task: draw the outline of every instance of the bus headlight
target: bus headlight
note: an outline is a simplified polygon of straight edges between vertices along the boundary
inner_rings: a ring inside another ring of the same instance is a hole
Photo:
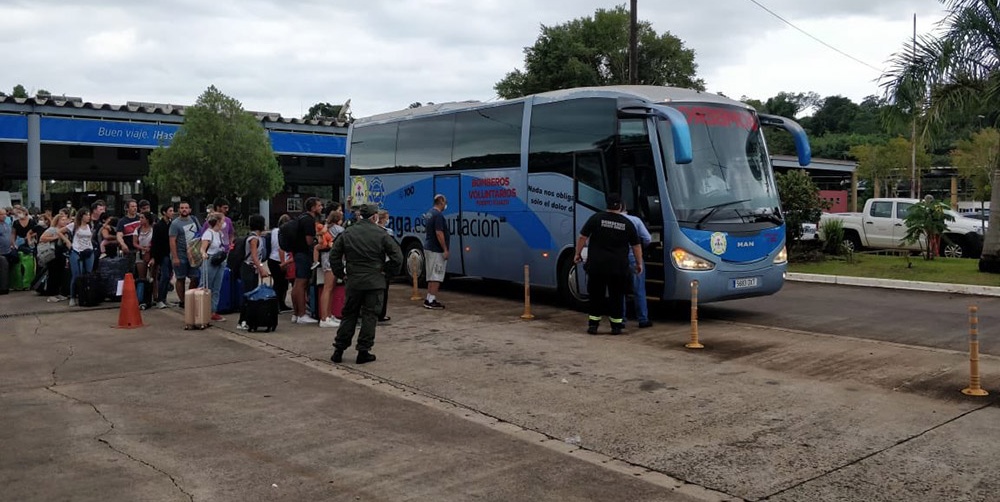
[[[788,259],[787,254],[787,249],[784,245],[781,250],[774,259],[773,262],[775,264],[782,264],[787,263]]]
[[[672,258],[676,267],[683,270],[696,270],[698,271],[711,270],[715,268],[715,264],[690,253],[683,249],[679,248],[675,248],[671,253]]]

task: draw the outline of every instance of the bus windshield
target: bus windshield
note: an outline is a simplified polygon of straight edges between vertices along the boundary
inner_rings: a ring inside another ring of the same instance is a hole
[[[776,226],[782,224],[779,199],[762,133],[756,117],[750,110],[722,105],[699,104],[695,105],[672,105],[687,116],[690,128],[694,160],[689,164],[674,164],[669,122],[660,119],[657,126],[664,162],[668,192],[675,216],[681,225],[700,228],[713,223],[761,223],[767,226]]]

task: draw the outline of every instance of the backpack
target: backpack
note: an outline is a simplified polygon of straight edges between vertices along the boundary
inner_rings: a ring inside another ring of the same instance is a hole
[[[248,235],[237,240],[233,249],[229,254],[227,260],[227,267],[235,273],[239,273],[241,269],[241,265],[249,257],[250,249],[248,241],[253,235]],[[260,242],[258,242],[258,246],[260,246]]]
[[[202,231],[198,230],[195,234],[194,238],[185,243],[189,254],[189,265],[196,267],[200,267],[205,259],[201,252],[201,239]],[[190,217],[194,221],[196,228],[200,228],[200,224],[195,216]]]
[[[299,219],[301,216],[299,218],[293,219],[279,226],[278,239],[279,248],[287,252],[292,252],[294,247],[294,243],[298,236],[299,224]]]

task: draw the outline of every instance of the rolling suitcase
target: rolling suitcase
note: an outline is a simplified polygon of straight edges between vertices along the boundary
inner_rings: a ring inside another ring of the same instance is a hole
[[[242,317],[247,326],[248,331],[254,332],[260,330],[267,332],[271,332],[276,330],[278,323],[280,304],[271,285],[261,284],[258,288],[246,293],[242,308]]]
[[[96,272],[102,279],[104,283],[104,291],[106,297],[120,301],[120,297],[117,293],[118,289],[118,282],[124,279],[125,275],[129,270],[127,257],[123,256],[119,256],[114,258],[106,257],[100,260],[96,267]]]
[[[74,287],[77,298],[78,305],[82,307],[90,307],[99,305],[105,298],[104,280],[98,274],[92,273],[86,273],[76,278],[76,282]]]
[[[211,291],[207,289],[199,288],[187,290],[185,293],[185,303],[184,307],[185,325],[185,329],[204,329],[210,326],[211,316]]]
[[[342,313],[346,297],[346,288],[344,284],[338,283],[333,290],[331,294],[329,310],[332,316],[338,319],[342,319]]]
[[[242,291],[243,293],[242,281],[227,266],[223,272],[222,285],[220,289],[220,296],[217,307],[217,312],[221,314],[227,314],[239,311],[242,303]]]

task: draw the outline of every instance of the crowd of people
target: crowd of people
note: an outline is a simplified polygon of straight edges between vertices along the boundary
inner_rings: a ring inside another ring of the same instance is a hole
[[[98,271],[102,260],[125,259],[124,271],[149,285],[150,308],[184,307],[185,291],[200,287],[212,291],[212,322],[226,321],[219,309],[225,275],[239,277],[243,292],[250,292],[267,279],[280,302],[279,313],[291,313],[291,323],[338,329],[336,346],[339,353],[350,344],[360,319],[359,363],[374,361],[371,351],[376,324],[388,322],[387,301],[389,279],[401,270],[402,256],[389,224],[389,211],[370,205],[356,206],[348,219],[341,205],[310,198],[304,202],[304,211],[294,218],[283,214],[271,229],[265,228],[265,219],[259,213],[249,216],[246,236],[240,236],[228,214],[229,202],[221,198],[215,200],[201,222],[187,201],[162,206],[155,216],[147,200],[127,200],[121,217],[108,216],[106,202],[100,199],[85,207],[33,214],[23,207],[0,208],[0,254],[13,267],[28,256],[37,275],[32,287],[50,302],[68,301],[69,306],[78,306],[80,278]],[[448,230],[441,212],[447,204],[443,196],[436,196],[429,221],[427,274],[429,283],[425,308],[444,309],[436,297],[448,256]],[[281,227],[292,229],[290,242],[281,245]],[[239,248],[246,254],[232,261],[229,256]],[[248,329],[242,313],[236,328]],[[169,300],[171,290],[176,292],[177,301]]]

